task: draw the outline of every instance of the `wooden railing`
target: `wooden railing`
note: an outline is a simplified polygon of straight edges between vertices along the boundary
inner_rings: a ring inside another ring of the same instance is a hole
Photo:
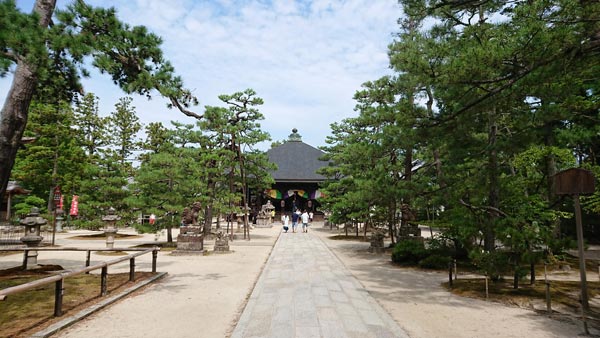
[[[36,251],[87,251],[86,267],[79,269],[65,272],[44,278],[16,286],[7,288],[0,290],[0,301],[4,301],[9,295],[29,290],[55,282],[55,297],[54,316],[62,316],[62,305],[64,289],[63,287],[65,278],[72,277],[81,274],[88,273],[94,270],[101,269],[100,296],[107,296],[107,284],[108,266],[120,263],[129,260],[130,262],[129,277],[129,281],[133,282],[135,278],[135,258],[148,253],[152,252],[152,272],[156,273],[156,264],[159,247],[148,248],[150,249],[132,248],[94,249],[70,248],[35,248]],[[90,251],[140,251],[122,257],[90,266]],[[34,249],[0,249],[0,251],[32,251]],[[26,268],[26,262],[27,252],[24,252],[24,265]]]

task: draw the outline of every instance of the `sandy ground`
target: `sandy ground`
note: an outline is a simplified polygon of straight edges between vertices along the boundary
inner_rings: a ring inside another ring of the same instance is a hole
[[[168,272],[167,276],[126,298],[58,333],[57,337],[226,337],[230,335],[279,234],[279,228],[253,230],[251,241],[237,240],[231,243],[231,254],[213,254],[206,256],[175,256],[166,251],[159,252],[157,267],[158,272]],[[85,252],[40,252],[38,264],[59,264],[66,269],[82,267],[85,262]],[[84,235],[90,232],[79,231],[68,234],[59,234],[56,244],[66,247],[105,247],[104,240],[72,240],[73,235]],[[154,235],[145,235],[139,238],[128,240],[115,240],[115,247],[131,246],[154,241]],[[0,269],[20,265],[22,254],[0,257]],[[136,271],[151,271],[151,255],[144,255],[136,259]],[[109,267],[109,273],[129,271],[127,263]],[[106,256],[92,255],[92,264],[100,261],[115,258]],[[205,248],[210,252],[215,241],[207,241]],[[159,240],[165,240],[164,233]]]
[[[229,337],[240,315],[279,234],[279,226],[268,229],[253,229],[251,241],[237,240],[232,243],[230,254],[202,256],[174,256],[167,252],[160,252],[158,260],[158,271],[168,271],[168,276],[59,333],[56,337]],[[367,253],[368,243],[328,240],[328,236],[334,234],[317,223],[312,226],[311,235],[319,236],[381,305],[412,338],[456,337],[460,338],[475,337],[576,337],[583,333],[582,325],[577,322],[553,319],[530,310],[452,295],[439,285],[447,279],[446,273],[422,271],[396,267],[390,264],[389,256]],[[83,253],[60,254],[47,252],[40,255],[39,264],[60,264],[64,266],[82,266],[85,258]],[[56,243],[63,246],[85,246],[104,247],[104,241],[74,241],[68,239],[74,234],[60,234]],[[0,256],[0,269],[21,264],[21,255]],[[116,241],[116,246],[153,242],[155,235],[145,235],[134,240]],[[150,271],[150,257],[135,261],[139,270]],[[128,264],[114,269],[126,271]],[[206,249],[210,250],[213,246],[207,241]],[[105,259],[95,255],[92,259]]]

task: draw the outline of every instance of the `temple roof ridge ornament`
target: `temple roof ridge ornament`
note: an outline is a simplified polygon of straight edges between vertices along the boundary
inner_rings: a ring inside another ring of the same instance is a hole
[[[298,134],[298,130],[295,128],[292,129],[292,134],[289,135],[288,140],[290,142],[302,142],[302,138],[300,134]]]

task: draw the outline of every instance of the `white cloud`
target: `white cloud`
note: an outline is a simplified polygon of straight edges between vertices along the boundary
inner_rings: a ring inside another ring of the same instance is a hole
[[[298,129],[305,142],[315,146],[323,145],[331,123],[355,115],[353,96],[363,82],[374,80],[388,73],[387,46],[392,40],[392,33],[397,31],[396,21],[402,13],[395,0],[207,0],[200,1],[184,0],[147,0],[123,1],[87,0],[92,5],[116,8],[120,19],[133,25],[144,25],[164,40],[163,48],[166,58],[170,60],[184,80],[186,86],[194,91],[202,105],[196,108],[201,111],[204,105],[221,105],[216,96],[252,88],[266,101],[261,110],[266,118],[261,124],[274,140],[286,139],[294,127]],[[188,123],[195,122],[175,111],[166,111],[165,100],[158,97],[149,102],[140,97],[134,97],[134,103],[143,122],[179,120]],[[96,93],[100,98],[101,111],[110,112],[118,98],[124,96],[106,77],[94,74],[93,78],[85,83],[87,90]],[[0,94],[8,88],[7,79],[1,79]]]

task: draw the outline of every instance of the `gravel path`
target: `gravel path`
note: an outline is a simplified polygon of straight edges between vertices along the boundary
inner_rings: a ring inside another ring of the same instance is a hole
[[[232,336],[234,338],[243,338],[258,337],[267,338],[320,337],[409,338],[406,334],[369,294],[336,257],[320,238],[311,232],[282,233],[241,317]]]

